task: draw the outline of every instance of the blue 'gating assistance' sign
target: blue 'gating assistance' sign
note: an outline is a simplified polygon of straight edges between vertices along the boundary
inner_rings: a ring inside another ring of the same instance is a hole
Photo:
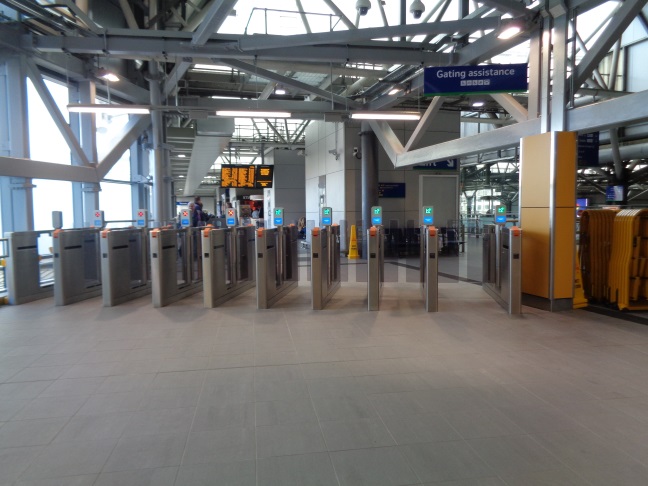
[[[424,71],[424,95],[452,95],[478,93],[506,93],[527,91],[528,87],[527,71],[529,65],[524,64],[496,64],[472,66],[427,67]]]

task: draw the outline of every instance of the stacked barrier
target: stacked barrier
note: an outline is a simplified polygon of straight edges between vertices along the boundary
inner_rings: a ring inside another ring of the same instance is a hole
[[[608,270],[611,250],[614,221],[618,211],[612,210],[584,210],[580,218],[579,259],[581,268],[583,289],[587,299],[596,302],[602,302],[608,300]]]
[[[648,209],[643,209],[621,210],[615,217],[611,252],[608,272],[609,302],[614,303],[622,310],[648,310]]]

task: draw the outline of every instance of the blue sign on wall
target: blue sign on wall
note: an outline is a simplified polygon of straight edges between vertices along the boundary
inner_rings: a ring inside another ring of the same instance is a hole
[[[423,164],[414,165],[412,169],[419,170],[458,170],[458,159],[450,159],[448,160],[439,161],[435,162],[431,162]]]
[[[599,132],[594,132],[578,136],[578,166],[595,167],[599,167]]]
[[[528,65],[524,64],[496,64],[473,66],[427,67],[424,71],[424,95],[452,95],[478,93],[499,93],[522,92],[527,91],[528,87],[527,73]]]
[[[379,198],[405,198],[406,190],[405,183],[390,182],[388,183],[381,183],[379,182],[378,186]]]

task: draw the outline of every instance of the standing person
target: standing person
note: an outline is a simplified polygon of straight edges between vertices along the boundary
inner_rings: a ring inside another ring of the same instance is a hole
[[[251,216],[254,219],[258,219],[260,214],[258,206],[255,206]]]
[[[202,226],[201,221],[202,223],[202,213],[203,207],[200,196],[196,196],[193,203],[190,202],[190,210],[192,204],[193,204],[193,208],[191,212],[192,218],[192,226],[195,227]]]

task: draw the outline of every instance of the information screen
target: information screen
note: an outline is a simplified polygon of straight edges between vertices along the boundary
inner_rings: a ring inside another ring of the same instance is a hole
[[[253,165],[249,166],[224,164],[221,168],[221,187],[226,188],[255,188],[259,189],[266,188],[272,188],[273,178],[273,172],[274,166],[268,165]]]

